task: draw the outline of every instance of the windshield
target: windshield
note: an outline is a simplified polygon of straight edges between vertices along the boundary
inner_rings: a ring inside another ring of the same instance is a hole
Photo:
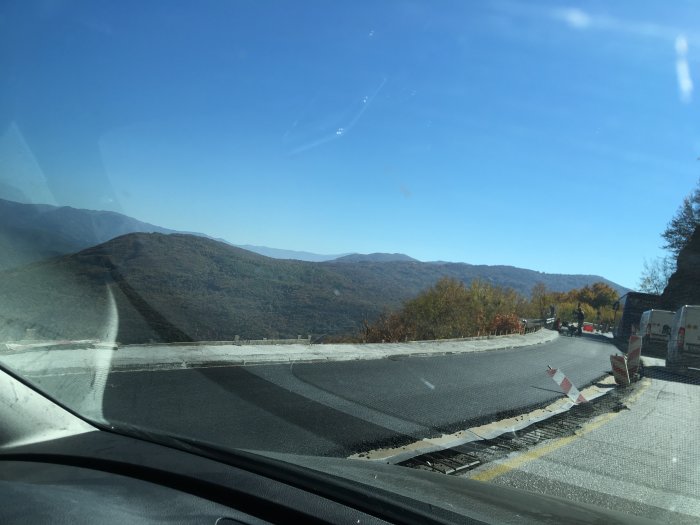
[[[667,522],[693,523],[700,519],[700,420],[700,319],[692,306],[699,305],[700,133],[694,88],[700,66],[700,8],[692,2],[334,2],[312,1],[88,2],[56,0],[6,3],[0,9],[2,48],[0,90],[0,364],[83,417],[118,430],[205,442],[223,449],[377,462],[514,487]]]

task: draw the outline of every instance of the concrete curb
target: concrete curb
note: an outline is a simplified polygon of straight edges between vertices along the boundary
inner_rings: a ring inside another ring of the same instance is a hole
[[[533,409],[528,412],[455,432],[432,438],[424,438],[413,443],[395,448],[384,448],[353,454],[347,459],[377,461],[395,464],[410,459],[419,455],[446,449],[477,441],[485,441],[496,438],[504,434],[518,432],[534,424],[548,419],[556,415],[566,412],[577,405],[566,397],[554,400],[546,406]],[[606,387],[602,388],[594,384],[584,387],[581,392],[588,401],[593,401],[615,389],[615,384],[611,376],[604,376],[603,383],[608,383]]]
[[[328,362],[438,356],[521,348],[550,342],[560,335],[555,331],[541,330],[527,335],[512,335],[473,340],[427,341],[400,343],[307,345],[303,344],[265,345],[156,345],[147,346],[139,345],[119,347],[116,351],[109,348],[96,348],[84,347],[71,350],[63,348],[59,351],[42,348],[0,354],[0,359],[12,367],[27,373],[39,374],[48,372],[79,373],[83,370],[108,367],[113,370],[129,371],[144,370],[169,370],[224,366],[240,366]]]

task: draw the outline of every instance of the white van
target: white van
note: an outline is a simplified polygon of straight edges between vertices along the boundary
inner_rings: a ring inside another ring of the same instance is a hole
[[[639,334],[643,339],[643,345],[648,345],[652,343],[661,343],[666,344],[670,335],[675,313],[674,311],[652,309],[643,312],[641,316],[639,327]]]
[[[680,308],[675,314],[671,328],[671,332],[667,347],[666,362],[666,367],[700,367],[700,306],[694,305],[687,305]]]

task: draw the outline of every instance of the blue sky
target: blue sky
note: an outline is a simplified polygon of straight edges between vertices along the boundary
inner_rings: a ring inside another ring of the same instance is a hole
[[[694,88],[700,68],[700,10],[693,3],[587,2],[582,4],[549,2],[231,1],[76,2],[58,1],[5,3],[0,9],[0,68],[0,197],[116,211],[166,227],[202,232],[237,243],[325,253],[399,251],[420,259],[519,266],[547,272],[597,274],[634,288],[645,260],[661,255],[659,234],[700,175],[700,137]]]

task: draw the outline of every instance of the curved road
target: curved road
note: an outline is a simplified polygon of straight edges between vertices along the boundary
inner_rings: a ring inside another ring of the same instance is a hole
[[[141,371],[110,372],[103,403],[105,418],[116,423],[122,421],[147,428],[194,437],[229,447],[345,457],[358,452],[386,446],[396,447],[427,437],[433,437],[523,412],[562,396],[556,385],[545,373],[547,365],[562,369],[578,388],[589,384],[609,371],[609,355],[617,350],[604,337],[587,334],[580,338],[561,337],[550,343],[521,348],[449,356],[415,357],[362,361],[201,368],[147,372]],[[36,381],[50,391],[52,383],[60,378],[44,377]]]

